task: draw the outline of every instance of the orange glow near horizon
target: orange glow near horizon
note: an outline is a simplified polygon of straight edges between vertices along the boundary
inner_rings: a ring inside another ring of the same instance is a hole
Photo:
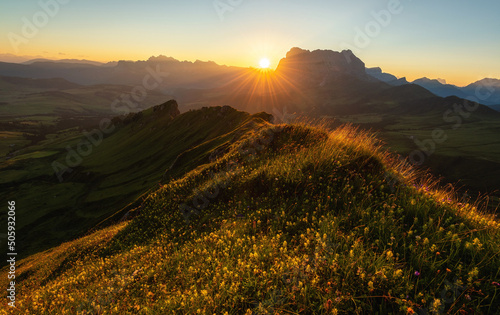
[[[277,73],[273,70],[269,68],[249,68],[225,86],[225,88],[230,88],[231,93],[223,98],[218,100],[216,105],[231,104],[238,104],[242,110],[247,110],[246,107],[253,112],[257,112],[264,111],[273,114],[279,120],[285,117],[289,111],[298,106],[310,106],[313,102],[298,86],[294,79],[293,73]]]
[[[366,65],[368,67],[381,67],[383,71],[394,75],[398,77],[406,77],[409,82],[424,77],[431,79],[436,79],[441,78],[446,80],[447,84],[451,84],[462,87],[484,78],[492,77],[498,77],[494,73],[479,71],[472,65],[465,65],[461,67],[440,68],[436,66],[431,70],[414,65],[407,65],[405,60],[400,58],[391,61],[383,60],[376,61]],[[35,53],[27,55],[16,55],[8,53],[4,54],[0,53],[0,61],[11,62],[23,62],[31,59],[44,58],[53,60],[68,59],[82,59],[104,63],[112,61],[127,60],[133,61],[142,60],[147,60],[150,56],[146,55],[142,52],[115,55],[111,53],[105,53],[97,55],[90,49],[86,51],[80,51],[79,53],[51,54],[46,52],[38,54]],[[174,54],[173,55],[159,51],[154,51],[151,56],[165,55],[183,61],[185,60],[193,62],[199,59],[205,61],[211,60],[220,65],[251,68],[249,60],[252,56],[226,59],[208,58],[201,58],[192,52],[186,55]],[[259,60],[258,67],[261,69],[270,69],[275,63],[268,58],[264,57]],[[277,60],[285,56],[271,56]],[[470,75],[475,72],[474,76]]]

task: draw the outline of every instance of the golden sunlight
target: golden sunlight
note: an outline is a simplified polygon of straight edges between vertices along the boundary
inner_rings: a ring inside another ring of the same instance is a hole
[[[265,69],[269,68],[270,67],[270,63],[269,59],[265,58],[262,58],[259,63],[260,68]]]

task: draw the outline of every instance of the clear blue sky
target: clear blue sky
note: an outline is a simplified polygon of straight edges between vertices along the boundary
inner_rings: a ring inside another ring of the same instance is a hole
[[[125,59],[138,60],[161,54],[184,60],[212,60],[220,64],[243,66],[257,66],[260,59],[267,56],[274,67],[290,48],[296,46],[307,49],[326,49],[339,50],[348,47],[369,66],[379,66],[388,72],[413,79],[424,76],[447,79],[451,83],[462,85],[486,77],[500,77],[500,0],[479,1],[457,0],[346,1],[292,0],[196,0],[188,1],[148,0],[137,1],[123,0],[65,0],[66,4],[61,4],[56,0],[40,0],[44,3],[58,3],[58,12],[45,21],[39,1],[14,1],[0,0],[0,54],[13,54],[19,56],[39,56],[56,59],[73,58],[106,61]],[[35,16],[39,18],[36,34],[28,33],[29,38],[23,35],[23,18],[32,21]],[[391,3],[394,11],[379,21],[372,14],[387,10]],[[13,37],[18,43],[12,44]]]

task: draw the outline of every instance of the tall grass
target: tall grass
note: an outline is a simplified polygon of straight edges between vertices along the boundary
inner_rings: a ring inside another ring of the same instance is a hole
[[[179,179],[171,181],[149,196],[139,216],[129,223],[91,235],[93,251],[75,244],[44,253],[30,260],[23,271],[17,312],[6,308],[9,313],[36,314],[280,314],[448,313],[453,314],[496,313],[500,306],[500,226],[493,216],[482,213],[477,204],[464,203],[456,197],[452,187],[440,188],[432,177],[413,169],[406,163],[383,151],[380,143],[368,133],[346,125],[331,131],[320,125],[312,126],[305,123],[276,126],[262,123],[235,141],[224,155],[215,161],[200,166]],[[187,219],[179,210],[179,205],[200,197],[200,192],[209,202]],[[250,155],[240,148],[250,145],[263,134],[272,135],[271,140]],[[53,261],[54,252],[67,259]]]

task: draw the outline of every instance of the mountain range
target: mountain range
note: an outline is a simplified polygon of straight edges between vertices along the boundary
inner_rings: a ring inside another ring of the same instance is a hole
[[[172,91],[178,101],[187,109],[194,109],[203,106],[231,104],[237,108],[248,112],[269,111],[287,111],[308,116],[321,117],[367,113],[390,114],[426,114],[431,111],[441,115],[452,105],[454,98],[446,99],[418,84],[411,84],[382,72],[366,69],[364,63],[349,50],[338,52],[323,50],[310,51],[293,47],[279,63],[275,71],[262,74],[262,70],[256,69],[247,72],[238,79],[219,87],[208,89],[193,89],[185,88]],[[499,114],[480,104],[479,112],[495,116]]]
[[[67,60],[60,62],[41,60],[33,60],[21,64],[0,62],[0,75],[21,77],[37,79],[62,78],[78,84],[86,85],[105,84],[142,85],[144,77],[148,75],[156,75],[164,78],[160,88],[169,89],[184,87],[202,88],[213,87],[225,83],[239,75],[244,68],[221,66],[211,62],[194,61],[196,62],[179,61],[169,57],[159,56],[150,58],[146,61],[121,61],[104,64],[87,61]]]
[[[72,82],[85,85],[100,84],[113,84],[134,85],[141,84],[141,80],[148,74],[147,69],[153,69],[166,77],[160,87],[170,93],[178,89],[199,89],[218,88],[243,78],[248,69],[239,67],[220,66],[213,62],[204,62],[198,60],[194,62],[182,61],[160,55],[156,57],[152,57],[145,61],[123,61],[103,63],[87,60],[66,59],[58,60],[51,60],[40,58],[18,63],[0,62],[0,75],[23,77],[36,79],[45,78],[63,78]],[[500,80],[491,78],[482,79],[463,87],[448,84],[443,80],[422,78],[409,82],[404,77],[400,78],[388,73],[384,73],[380,67],[365,68],[363,63],[350,51],[336,52],[325,50],[317,50],[305,55],[305,50],[295,47],[286,54],[285,64],[279,63],[276,71],[289,75],[295,70],[299,69],[306,72],[301,74],[303,80],[313,80],[319,76],[326,80],[331,79],[324,76],[327,73],[340,73],[354,75],[359,78],[368,76],[393,86],[398,86],[413,83],[423,87],[440,97],[456,96],[462,98],[475,97],[484,105],[492,106],[497,109],[500,104]],[[295,80],[299,79],[294,75]],[[307,69],[303,66],[307,64]]]
[[[492,78],[485,78],[472,83],[464,87],[460,87],[450,84],[446,84],[445,80],[435,79],[430,79],[425,77],[412,81],[411,83],[422,86],[436,95],[441,97],[456,96],[462,98],[473,98],[479,101],[481,103],[493,107],[498,110],[500,107],[500,80]],[[404,78],[398,78],[391,74],[383,72],[380,67],[366,69],[367,74],[391,85],[397,86],[410,83]]]

